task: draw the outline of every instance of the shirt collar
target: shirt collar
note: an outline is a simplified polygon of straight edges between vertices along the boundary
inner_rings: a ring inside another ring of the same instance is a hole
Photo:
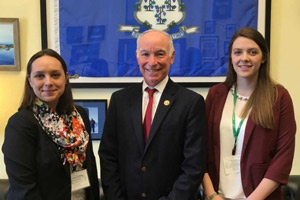
[[[158,92],[162,93],[166,86],[169,78],[169,76],[166,76],[165,78],[154,87],[152,87],[148,86],[146,82],[144,80],[143,83],[142,88],[144,92],[147,87],[149,87],[151,89],[155,88]]]

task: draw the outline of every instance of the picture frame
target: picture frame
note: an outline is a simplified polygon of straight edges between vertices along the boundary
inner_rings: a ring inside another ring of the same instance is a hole
[[[80,106],[84,108],[86,111],[88,115],[90,122],[91,130],[91,134],[92,140],[101,140],[102,136],[105,119],[107,110],[107,100],[105,99],[77,99],[75,100],[74,101],[74,105]]]
[[[0,71],[19,71],[21,70],[20,63],[20,53],[19,32],[19,19],[17,18],[0,18]]]
[[[59,28],[59,23],[56,19],[58,14],[52,11],[58,8],[58,4],[55,4],[57,1],[52,1],[40,0],[41,2],[42,38],[42,48],[51,48],[55,50],[60,51],[59,39],[55,33]],[[141,73],[139,77],[128,77],[124,76],[118,77],[113,76],[111,77],[91,77],[79,76],[75,75],[70,77],[70,82],[73,88],[119,88],[126,87],[134,83],[142,82]],[[210,87],[214,84],[225,81],[225,75],[219,76],[183,76],[177,75],[175,76],[171,75],[172,80],[186,87]],[[271,0],[258,0],[258,17],[257,28],[264,36],[269,46],[270,46],[270,31],[271,9]],[[206,50],[214,50],[209,45],[218,42],[214,37],[204,37],[200,39],[203,45],[209,48]],[[210,32],[213,25],[213,21],[209,21],[204,25]],[[94,36],[99,36],[101,41],[102,36],[99,32],[105,32],[99,27],[94,33],[98,31],[99,35],[91,35]],[[202,60],[202,65],[209,66],[213,64],[208,60],[208,62]],[[178,55],[184,51],[180,49],[178,53],[176,49],[175,63],[176,65]],[[77,51],[89,51],[90,47],[86,47],[86,49],[77,49]],[[225,42],[222,47],[222,51],[227,51]],[[224,68],[226,68],[225,64],[228,60],[224,59],[222,64]],[[216,56],[208,56],[208,59],[212,60],[216,58]],[[231,32],[232,28],[229,23],[228,28],[229,32]],[[125,46],[130,44],[125,41],[123,45]],[[75,22],[73,29],[78,28]],[[228,36],[228,41],[230,40],[230,36]],[[135,52],[131,50],[126,52]],[[124,26],[124,29],[129,28]],[[223,8],[220,8],[220,13],[221,11]],[[138,69],[137,65],[134,66]],[[129,0],[125,1],[129,3]],[[219,0],[215,1],[219,3]],[[171,71],[173,67],[171,66]],[[222,5],[223,3],[218,4]]]

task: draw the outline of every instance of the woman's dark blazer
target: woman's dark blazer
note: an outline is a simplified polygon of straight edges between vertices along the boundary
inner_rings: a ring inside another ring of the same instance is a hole
[[[287,184],[290,171],[292,166],[295,144],[296,125],[292,101],[288,92],[283,86],[277,86],[278,97],[274,106],[273,105],[274,123],[274,130],[269,130],[261,127],[254,124],[250,113],[246,126],[240,164],[243,189],[246,196],[249,196],[256,188],[263,178],[267,178],[272,180],[281,184]],[[206,116],[208,123],[208,153],[207,170],[213,183],[215,191],[218,191],[219,182],[220,158],[220,123],[224,106],[229,90],[229,88],[223,84],[218,84],[211,88],[206,99]],[[266,199],[275,200],[282,199],[281,188],[279,187]]]
[[[33,115],[32,111],[26,109],[22,109],[12,116],[9,120],[5,130],[5,138],[2,150],[4,154],[4,159],[10,184],[10,188],[8,192],[8,200],[13,199],[22,199],[35,200],[39,199],[46,200],[71,200],[71,190],[70,167],[67,161],[64,166],[57,147],[57,146],[47,134],[42,129],[38,122]],[[91,136],[88,144],[84,166],[87,169],[91,187],[86,189],[87,199],[90,200],[99,200],[99,186],[96,165],[92,147]],[[82,107],[77,107],[78,110],[84,121],[85,127],[90,135],[89,119],[85,111]]]

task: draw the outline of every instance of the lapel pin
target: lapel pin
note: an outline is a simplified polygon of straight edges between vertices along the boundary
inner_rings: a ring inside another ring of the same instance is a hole
[[[165,106],[167,106],[171,103],[170,102],[169,100],[165,100],[164,103]]]

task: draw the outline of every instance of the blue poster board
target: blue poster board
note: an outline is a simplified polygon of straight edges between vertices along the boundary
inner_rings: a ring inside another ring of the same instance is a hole
[[[71,1],[65,0],[58,0],[57,5],[51,6],[60,14],[56,14],[59,23],[55,23],[58,37],[55,50],[59,51],[67,63],[69,74],[78,77],[83,80],[96,81],[103,79],[105,82],[113,80],[141,80],[141,74],[138,67],[135,54],[136,48],[136,38],[142,32],[151,28],[163,30],[172,35],[175,49],[175,63],[171,66],[169,75],[174,78],[184,78],[180,80],[211,80],[208,78],[225,77],[227,65],[227,49],[231,38],[235,31],[245,26],[258,29],[259,0],[251,0],[236,1],[230,0],[214,0],[210,1],[196,0],[114,0],[93,0],[85,1],[75,0]]]

